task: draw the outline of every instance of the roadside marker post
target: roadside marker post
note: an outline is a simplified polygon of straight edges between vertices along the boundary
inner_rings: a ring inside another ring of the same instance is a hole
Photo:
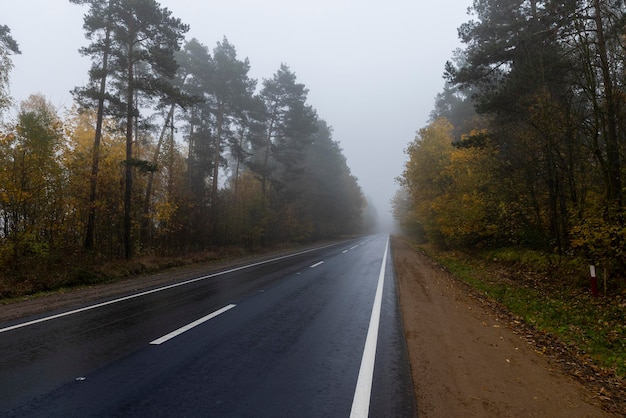
[[[595,265],[590,265],[591,283],[591,292],[594,298],[599,296],[598,289],[598,283],[596,274]]]

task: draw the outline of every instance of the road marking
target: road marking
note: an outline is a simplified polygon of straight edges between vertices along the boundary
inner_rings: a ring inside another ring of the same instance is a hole
[[[315,251],[320,250],[334,246],[339,244],[331,244],[324,246],[315,248],[283,256],[268,260],[258,262],[203,276],[154,289],[112,300],[61,313],[22,323],[0,329],[0,334],[6,332],[25,327],[56,319],[80,313],[121,302],[163,291],[215,277],[274,262],[309,253]]]
[[[193,322],[174,331],[149,343],[152,345],[159,345],[169,340],[174,338],[183,333],[211,319],[216,317],[229,310],[235,307],[237,305],[230,304],[208,315]]]
[[[352,247],[351,246],[350,250],[353,250],[359,247],[359,245],[356,245]]]
[[[319,266],[323,264],[324,262],[325,261],[321,261],[315,264],[310,266],[310,268],[314,268]]]
[[[343,254],[347,253],[349,250],[345,250],[341,253]]]
[[[378,336],[385,271],[388,252],[389,240],[388,236],[382,263],[370,321],[360,368],[355,392],[353,400],[350,418],[368,418],[369,412],[370,400]]]

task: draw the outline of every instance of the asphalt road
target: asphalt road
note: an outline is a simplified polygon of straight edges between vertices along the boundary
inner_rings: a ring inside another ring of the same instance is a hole
[[[416,417],[412,384],[397,299],[394,273],[386,235],[376,235],[194,278],[163,288],[32,318],[0,325],[0,416],[151,416],[261,417]]]

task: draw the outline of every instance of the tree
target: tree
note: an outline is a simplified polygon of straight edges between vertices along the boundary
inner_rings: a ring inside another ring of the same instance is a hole
[[[139,107],[136,103],[136,97],[140,94],[151,97],[173,89],[170,83],[176,72],[177,66],[174,54],[179,48],[188,27],[172,16],[168,8],[162,8],[155,0],[112,0],[108,2],[98,1],[89,2],[92,6],[91,15],[86,17],[86,30],[104,30],[104,41],[97,42],[89,49],[85,51],[96,58],[102,57],[102,64],[107,59],[96,73],[101,76],[95,78],[106,84],[106,76],[111,78],[115,91],[106,94],[117,107],[119,114],[125,121],[126,146],[124,212],[124,239],[125,257],[130,258],[132,254],[132,211],[133,167],[140,163],[133,155],[134,123],[139,113]],[[100,102],[104,96],[101,89],[96,96]]]
[[[520,177],[523,187],[518,188],[518,195],[511,196],[512,202],[524,202],[533,209],[532,216],[526,216],[518,222],[528,224],[528,232],[532,231],[534,246],[545,248],[556,248],[560,253],[566,248],[568,240],[568,219],[572,209],[579,205],[576,189],[576,161],[572,156],[577,136],[574,129],[584,123],[572,107],[574,95],[569,82],[574,78],[576,65],[571,55],[567,54],[559,35],[559,27],[564,23],[563,11],[553,12],[551,2],[534,0],[529,2],[510,0],[502,2],[490,0],[476,0],[472,9],[478,18],[461,26],[459,33],[462,40],[467,46],[457,67],[448,62],[446,69],[447,78],[456,86],[472,95],[477,111],[483,116],[482,125],[474,128],[487,129],[492,145],[496,146],[501,164]]]
[[[511,226],[506,218],[511,214],[507,199],[501,199],[501,183],[497,181],[500,176],[499,164],[496,156],[498,151],[487,144],[479,148],[474,146],[464,147],[462,141],[450,150],[448,163],[438,175],[448,180],[445,191],[437,196],[431,204],[436,214],[435,220],[447,245],[458,247],[466,247],[505,242],[510,236]]]
[[[615,24],[623,28],[624,18],[624,9],[618,6],[617,15],[613,14],[608,5],[605,9],[599,0],[593,0],[592,7],[592,15],[595,26],[597,57],[598,64],[601,75],[602,95],[604,106],[602,129],[606,150],[607,170],[607,198],[609,205],[620,218],[623,205],[621,173],[620,142],[618,127],[618,91],[616,84],[617,75],[613,72],[616,64],[620,72],[624,69],[623,64],[610,61],[608,50],[610,40],[606,39],[606,33],[605,24]],[[614,56],[618,60],[622,60],[623,56]],[[619,31],[621,37],[621,29]],[[620,219],[620,223],[624,222]]]
[[[301,201],[303,211],[312,224],[312,231],[309,238],[316,239],[329,238],[341,235],[357,233],[361,226],[361,216],[365,201],[360,188],[356,179],[351,173],[338,142],[334,141],[332,137],[332,129],[324,120],[319,120],[317,130],[312,139],[312,143],[305,148],[305,173],[301,193],[304,197]]]
[[[170,87],[166,80],[174,78],[177,66],[174,53],[179,48],[184,35],[189,28],[178,19],[172,18],[169,9],[163,9],[153,0],[141,0],[129,4],[118,11],[114,38],[118,47],[113,52],[118,60],[118,80],[122,81],[121,90],[125,90],[126,122],[126,156],[124,214],[124,233],[125,257],[130,258],[132,254],[131,232],[132,228],[131,211],[134,155],[132,151],[133,139],[133,121],[138,110],[134,104],[135,94],[140,92],[149,95],[155,95]],[[150,67],[151,72],[141,74],[140,78],[136,77],[135,69],[138,64],[144,64]]]
[[[296,82],[296,75],[283,63],[280,68],[271,79],[264,80],[260,96],[265,104],[266,112],[266,133],[262,143],[258,145],[256,159],[253,164],[255,171],[260,174],[263,194],[267,194],[267,182],[271,182],[272,186],[279,191],[284,191],[286,185],[302,172],[297,169],[302,160],[302,151],[304,146],[311,141],[311,136],[316,130],[317,117],[313,108],[306,103],[308,91],[303,84]]]
[[[440,118],[444,118],[452,124],[454,140],[459,142],[464,134],[474,129],[480,129],[482,121],[475,108],[474,96],[477,92],[473,86],[461,86],[447,79],[442,92],[437,94],[435,101],[435,108],[431,111],[429,122],[433,122]],[[464,51],[456,50],[453,60],[455,67],[463,67],[466,63],[466,59]],[[454,71],[452,65],[449,61],[446,65],[449,70]]]
[[[182,51],[177,56],[181,71],[187,79],[183,87],[185,91],[198,97],[198,101],[187,108],[185,113],[187,122],[188,158],[188,177],[187,182],[190,194],[195,198],[194,205],[198,208],[204,207],[206,203],[205,194],[205,184],[212,171],[213,156],[211,145],[211,121],[209,120],[210,110],[208,106],[209,82],[213,64],[209,49],[194,38],[186,43]]]
[[[211,203],[214,207],[217,203],[219,174],[219,169],[222,164],[222,152],[225,142],[230,143],[233,149],[237,143],[237,130],[234,126],[242,117],[245,111],[251,108],[253,100],[253,93],[256,86],[256,81],[249,78],[248,74],[250,67],[248,60],[241,61],[237,59],[235,47],[225,38],[219,42],[213,52],[213,72],[211,76],[210,100],[215,122],[214,134],[215,138],[212,186],[211,191]]]
[[[416,214],[410,190],[402,178],[397,178],[396,180],[400,185],[391,199],[392,213],[395,220],[401,229],[403,231],[410,236],[422,242],[426,242],[426,236],[422,227],[422,224]]]
[[[596,0],[579,0],[567,2],[548,0],[475,0],[471,9],[474,18],[459,28],[459,35],[465,46],[446,66],[446,88],[438,97],[433,117],[445,116],[454,122],[455,151],[451,154],[451,163],[442,175],[449,178],[448,193],[439,197],[440,206],[448,208],[437,224],[446,228],[459,227],[487,231],[492,224],[505,234],[491,236],[491,244],[519,244],[564,255],[576,249],[593,263],[602,262],[613,273],[626,271],[623,255],[624,240],[623,159],[626,154],[625,48],[623,27],[626,20],[626,7],[623,2]],[[488,187],[484,188],[486,199],[477,200],[475,194],[484,178],[492,178]],[[478,115],[468,125],[465,111],[468,101],[473,104]],[[462,190],[471,205],[464,207],[464,200],[458,200]],[[491,205],[495,195],[501,204],[497,207]],[[495,175],[480,171],[487,165]]]
[[[418,223],[415,230],[423,230],[426,238],[437,243],[444,244],[441,228],[436,221],[441,211],[446,209],[436,207],[436,201],[447,192],[451,181],[445,174],[450,164],[450,159],[453,148],[451,134],[452,126],[446,119],[438,119],[419,131],[414,141],[410,143],[405,152],[409,158],[402,175],[399,180],[402,187],[406,188],[410,195],[410,204],[415,217]],[[414,217],[410,216],[407,220]]]
[[[82,110],[69,114],[65,122],[67,146],[62,158],[65,174],[68,180],[67,196],[72,218],[68,220],[67,230],[74,231],[68,237],[69,242],[78,244],[84,238],[88,215],[94,207],[99,215],[95,220],[94,229],[97,254],[106,258],[123,256],[123,203],[121,186],[124,182],[119,163],[124,160],[125,138],[119,130],[119,123],[115,118],[104,118],[100,149],[99,170],[97,180],[97,198],[94,203],[90,201],[91,191],[91,181],[85,181],[90,176],[93,153],[93,133],[97,118],[97,113]]]
[[[602,172],[605,188],[605,214],[610,222],[623,225],[622,170],[623,138],[626,127],[620,121],[623,115],[624,95],[624,58],[623,29],[626,7],[620,2],[611,2],[595,0],[582,0],[572,3],[569,11],[572,18],[559,28],[564,44],[571,55],[576,57],[577,77],[572,79],[573,88],[582,99],[587,100],[583,105],[586,111],[583,127],[590,147]]]
[[[13,38],[10,33],[10,28],[5,25],[0,25],[0,115],[1,117],[3,112],[11,103],[11,101],[8,89],[9,85],[9,74],[13,66],[10,56],[12,54],[20,54],[18,43]]]
[[[58,234],[65,214],[64,200],[65,178],[62,168],[57,159],[62,147],[62,125],[54,107],[41,96],[33,96],[21,103],[14,132],[3,137],[2,144],[2,165],[0,179],[0,212],[3,216],[3,236],[9,245],[3,252],[3,258],[9,256],[14,274],[19,268],[21,263],[25,263],[30,256],[45,256],[57,243]]]
[[[163,117],[163,121],[153,155],[152,159],[145,164],[148,178],[146,186],[145,197],[143,203],[141,224],[140,231],[140,241],[143,246],[148,246],[150,225],[151,223],[150,214],[154,180],[155,174],[158,169],[161,152],[164,147],[166,138],[169,132],[169,139],[170,143],[168,149],[170,156],[167,167],[171,178],[172,174],[173,154],[174,150],[175,112],[177,107],[186,108],[202,101],[202,99],[195,94],[185,93],[185,85],[188,80],[189,74],[186,69],[179,67],[176,76],[170,82],[173,88],[168,88],[161,92],[161,96],[159,99],[158,108],[161,114],[158,116]],[[178,50],[175,56],[177,61],[182,58]]]
[[[84,245],[87,250],[93,250],[95,230],[97,189],[103,122],[105,111],[105,103],[107,92],[107,78],[109,71],[109,57],[111,49],[112,13],[113,0],[69,0],[75,4],[89,4],[91,8],[84,18],[84,28],[88,39],[92,40],[92,45],[80,49],[82,55],[92,56],[93,60],[90,76],[90,84],[85,88],[73,90],[74,96],[83,107],[89,109],[95,104],[97,117],[96,118],[95,134],[93,143],[90,179],[89,210]]]

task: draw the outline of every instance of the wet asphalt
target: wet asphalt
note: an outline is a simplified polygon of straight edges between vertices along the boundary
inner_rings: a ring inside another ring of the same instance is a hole
[[[163,290],[156,289],[143,295],[130,295],[124,300],[105,300],[97,307],[75,307],[79,312],[66,314],[70,309],[0,325],[0,416],[125,416],[280,417],[346,417],[350,415],[387,239],[387,235],[374,235],[258,264],[190,278],[188,282]],[[369,411],[371,417],[416,417],[410,370],[398,305],[393,264],[389,255],[384,272],[384,285]],[[199,324],[157,345],[162,337],[200,320]],[[62,315],[57,318],[36,322],[51,315]]]

